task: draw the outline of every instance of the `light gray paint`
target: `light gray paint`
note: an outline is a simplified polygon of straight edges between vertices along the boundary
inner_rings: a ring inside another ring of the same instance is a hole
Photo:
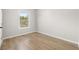
[[[11,36],[13,36],[17,35],[31,32],[35,32],[35,31],[48,34],[52,36],[54,35],[55,36],[61,37],[71,41],[78,42],[79,38],[79,10],[60,10],[56,9],[58,10],[46,9],[36,10],[30,9],[28,10],[30,22],[30,27],[25,29],[19,29],[19,14],[21,10],[22,9],[4,9],[3,12],[3,28],[4,26],[3,31],[3,38]]]
[[[78,42],[79,38],[78,33],[79,29],[78,31],[79,25],[79,10],[59,10],[45,9],[40,9],[42,10],[38,10],[38,19],[37,17],[38,21],[38,31],[42,33],[48,34],[52,36],[54,35],[55,36],[61,37],[68,40],[76,42]]]
[[[2,10],[0,8],[0,27],[2,27]],[[1,48],[2,39],[1,41],[2,35],[2,28],[0,28],[0,46]]]
[[[0,8],[0,27],[2,27],[2,10]]]
[[[24,29],[20,29],[19,26],[19,21],[20,17],[19,17],[21,10],[22,9],[3,9],[3,38],[4,38],[17,35],[31,32],[35,32],[36,31],[35,28],[35,10],[31,9],[29,9],[27,10],[29,15],[29,18],[30,22],[29,20],[30,24],[29,28]]]

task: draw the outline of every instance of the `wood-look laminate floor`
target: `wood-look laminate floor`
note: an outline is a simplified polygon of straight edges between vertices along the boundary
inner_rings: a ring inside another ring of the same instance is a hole
[[[34,33],[27,34],[25,35],[19,36],[12,38],[4,40],[2,46],[1,45],[1,50],[79,50],[78,46],[75,44],[70,43],[56,38],[50,37],[46,35],[34,32]]]

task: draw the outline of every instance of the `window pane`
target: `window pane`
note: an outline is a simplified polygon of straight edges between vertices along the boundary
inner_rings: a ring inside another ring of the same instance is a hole
[[[20,17],[20,27],[28,27],[28,17],[26,12],[21,12]]]

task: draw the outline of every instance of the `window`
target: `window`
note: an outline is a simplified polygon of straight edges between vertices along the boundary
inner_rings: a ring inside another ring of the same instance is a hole
[[[20,27],[23,28],[28,27],[28,15],[26,11],[27,10],[22,10],[20,14]]]

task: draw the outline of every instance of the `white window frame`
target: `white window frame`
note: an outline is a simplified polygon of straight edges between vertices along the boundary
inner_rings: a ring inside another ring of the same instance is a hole
[[[28,16],[28,27],[21,27],[20,24],[20,17],[21,11],[19,14],[19,28],[21,29],[25,29],[30,28],[30,18],[29,13],[26,9]]]

